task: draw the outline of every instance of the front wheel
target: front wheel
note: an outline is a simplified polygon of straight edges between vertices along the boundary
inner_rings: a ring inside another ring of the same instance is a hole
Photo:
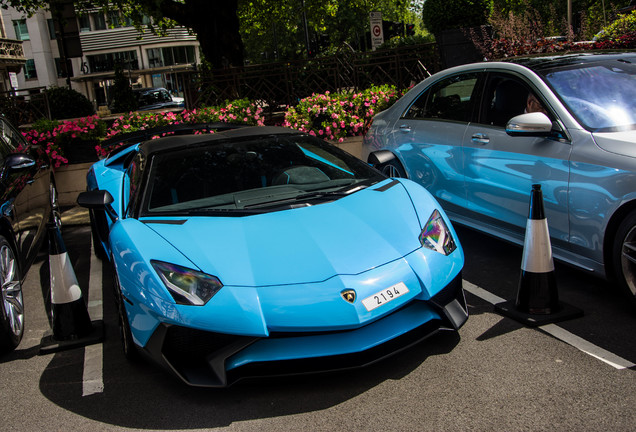
[[[398,159],[393,159],[379,166],[378,168],[382,173],[388,177],[395,178],[407,178],[406,172]]]
[[[122,294],[118,276],[114,268],[114,275],[115,293],[118,309],[118,322],[123,353],[127,360],[134,362],[139,361],[139,353],[133,339],[125,307],[125,300]]]
[[[618,284],[629,297],[635,306],[636,304],[636,210],[628,214],[628,216],[623,220],[618,229],[614,240],[613,249],[613,259],[614,271]]]
[[[0,352],[5,353],[14,350],[19,344],[23,336],[24,330],[24,306],[21,280],[17,260],[14,252],[6,238],[0,235],[0,288],[1,292],[0,313]]]

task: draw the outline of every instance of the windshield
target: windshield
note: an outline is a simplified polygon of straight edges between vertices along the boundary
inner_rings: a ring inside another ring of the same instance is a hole
[[[636,128],[636,65],[626,60],[607,61],[598,63],[579,65],[569,68],[559,68],[545,71],[543,75],[570,111],[585,128],[591,131],[610,131],[627,130]]]
[[[158,154],[152,157],[142,216],[151,216],[163,214],[225,214],[233,216],[253,212],[257,213],[310,205],[340,198],[384,179],[382,175],[361,161],[345,152],[314,138],[305,136],[273,136],[254,138],[240,142],[219,142]]]

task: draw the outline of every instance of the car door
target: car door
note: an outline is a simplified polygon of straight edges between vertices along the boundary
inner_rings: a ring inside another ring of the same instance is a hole
[[[32,261],[37,253],[43,237],[46,233],[46,225],[50,211],[50,165],[47,160],[39,157],[35,150],[29,149],[27,144],[22,135],[5,120],[1,118],[0,135],[4,154],[7,155],[21,151],[34,163],[30,166],[25,166],[19,169],[11,169],[6,172],[7,187],[11,190],[12,197],[12,206],[17,217],[16,238],[22,257],[27,263]]]
[[[545,210],[553,243],[561,243],[561,247],[566,248],[569,234],[568,213],[568,185],[571,144],[562,134],[559,138],[511,136],[506,133],[505,126],[509,119],[525,112],[529,94],[533,95],[541,105],[544,112],[554,123],[556,116],[544,99],[529,82],[522,77],[502,72],[493,72],[488,74],[479,110],[478,121],[468,125],[464,141],[464,174],[469,212],[465,214],[480,224],[496,228],[497,234],[505,237],[509,234],[523,238],[528,217],[530,193],[534,184],[541,184]]]
[[[466,206],[462,154],[462,145],[468,124],[473,112],[476,90],[482,72],[473,71],[445,77],[429,86],[416,97],[395,125],[396,130],[394,134],[397,152],[403,163],[409,178],[420,183],[439,200],[441,205],[449,212]]]

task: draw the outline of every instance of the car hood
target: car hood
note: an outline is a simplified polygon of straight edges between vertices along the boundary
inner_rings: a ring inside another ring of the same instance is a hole
[[[418,237],[421,231],[420,222],[407,192],[401,183],[393,182],[389,188],[374,186],[332,202],[294,209],[243,217],[188,217],[181,225],[143,220],[146,224],[182,253],[202,271],[218,277],[224,285],[243,286],[260,286],[311,283],[324,281],[336,275],[354,275],[401,258],[420,247]]]
[[[606,151],[613,153],[631,157],[636,157],[636,133],[633,129],[628,131],[614,132],[597,132],[593,133],[594,140],[599,147]]]

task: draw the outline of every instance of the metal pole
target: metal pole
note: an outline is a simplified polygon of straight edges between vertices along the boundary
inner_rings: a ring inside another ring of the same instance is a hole
[[[311,52],[310,47],[308,28],[307,20],[306,15],[305,8],[305,4],[304,0],[301,0],[302,14],[302,15],[305,37],[306,48],[308,57],[309,57]]]

